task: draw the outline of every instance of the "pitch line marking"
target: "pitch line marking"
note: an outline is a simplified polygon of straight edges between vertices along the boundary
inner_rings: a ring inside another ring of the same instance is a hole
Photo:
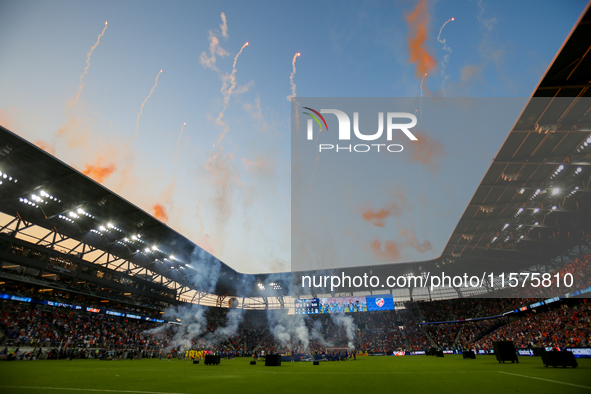
[[[27,389],[33,389],[54,390],[77,391],[103,392],[125,393],[148,394],[187,394],[185,393],[176,393],[164,392],[142,391],[119,390],[101,389],[95,389],[73,388],[51,387],[44,387],[22,386],[0,386],[0,388]]]
[[[558,381],[543,378],[535,377],[524,375],[512,373],[501,371],[497,371],[497,372],[505,374],[523,377],[533,379],[539,380],[556,383],[566,385],[582,388],[589,389],[591,390],[591,387],[569,383]]]

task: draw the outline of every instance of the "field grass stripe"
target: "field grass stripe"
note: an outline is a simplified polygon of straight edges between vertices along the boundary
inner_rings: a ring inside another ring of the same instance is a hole
[[[556,383],[566,385],[582,388],[588,389],[591,390],[591,387],[569,383],[558,381],[543,378],[535,377],[524,375],[506,372],[502,371],[497,371],[500,373],[517,376],[533,379],[539,380]]]
[[[73,388],[51,387],[43,387],[21,386],[0,386],[0,388],[19,389],[32,389],[55,390],[78,391],[103,392],[127,393],[146,394],[187,394],[185,393],[176,393],[164,392],[142,391],[119,390],[99,389],[95,389]]]

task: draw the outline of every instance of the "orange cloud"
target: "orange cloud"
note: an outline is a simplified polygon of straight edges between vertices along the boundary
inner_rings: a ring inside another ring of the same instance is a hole
[[[7,108],[6,110],[2,109],[0,109],[0,125],[12,131],[16,128],[17,122],[17,117],[16,119],[17,112],[22,112],[16,108]]]
[[[165,207],[160,204],[157,203],[152,207],[154,212],[154,216],[161,221],[166,223],[168,220],[168,215],[167,215]]]
[[[102,160],[98,159],[94,164],[87,164],[84,170],[82,171],[84,175],[88,176],[97,182],[101,183],[113,173],[116,169],[115,164],[110,164],[106,166],[100,164]]]
[[[371,250],[376,258],[381,261],[386,262],[392,262],[400,260],[400,254],[399,245],[393,240],[388,240],[384,242],[384,249],[382,249],[382,242],[378,239],[374,239],[376,240],[370,242],[370,246]]]
[[[55,148],[48,143],[45,142],[41,140],[39,140],[34,143],[40,148],[50,154],[55,156],[56,150],[55,152]]]
[[[433,249],[433,247],[430,241],[426,240],[422,243],[419,242],[414,231],[414,230],[409,231],[408,229],[403,229],[398,234],[406,239],[406,246],[412,247],[420,253],[424,253]]]
[[[411,143],[409,150],[409,158],[411,162],[421,163],[426,164],[429,168],[435,172],[439,169],[439,165],[438,161],[444,157],[445,153],[443,145],[440,141],[430,135],[426,132],[420,130],[415,132],[415,136],[417,137],[418,141]]]
[[[363,219],[369,222],[378,227],[384,227],[386,223],[389,216],[398,216],[402,213],[402,209],[395,203],[393,203],[383,208],[376,210],[369,206],[364,208],[362,214]]]
[[[460,71],[460,78],[461,82],[466,82],[473,79],[481,79],[482,66],[476,65],[465,65]]]
[[[407,37],[407,41],[410,58],[408,62],[416,64],[416,75],[420,80],[424,75],[432,70],[437,66],[437,62],[434,57],[425,46],[427,39],[427,34],[429,18],[429,13],[427,9],[427,0],[421,0],[414,10],[405,16],[409,29],[409,33]]]

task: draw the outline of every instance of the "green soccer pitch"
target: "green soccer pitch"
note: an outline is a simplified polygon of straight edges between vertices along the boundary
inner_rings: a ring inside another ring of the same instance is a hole
[[[494,356],[479,356],[474,360],[465,360],[459,355],[447,355],[443,358],[425,356],[385,357],[360,357],[355,361],[323,362],[314,367],[311,362],[285,362],[279,367],[265,367],[262,361],[251,367],[249,357],[223,361],[217,366],[194,365],[189,361],[151,359],[115,361],[80,360],[0,362],[0,393],[12,394],[63,393],[151,393],[155,394],[188,393],[357,393],[365,394],[382,393],[537,393],[591,393],[591,359],[577,359],[579,368],[544,368],[540,357],[519,357],[520,363],[499,364]]]

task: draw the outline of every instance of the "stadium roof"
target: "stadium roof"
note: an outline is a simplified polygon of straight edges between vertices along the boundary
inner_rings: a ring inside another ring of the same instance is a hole
[[[141,273],[145,277],[147,272],[164,277],[164,284],[176,282],[175,289],[180,290],[182,286],[193,288],[188,267],[197,267],[201,264],[220,264],[220,277],[235,278],[240,277],[235,271],[160,221],[76,170],[4,128],[0,126],[0,211],[22,222],[18,228],[5,223],[2,231],[12,228],[18,231],[36,225],[50,231],[40,234],[34,243],[50,247],[67,237],[83,244],[86,248],[76,246],[76,257],[84,258],[84,254],[97,250],[105,251],[115,265],[118,259],[131,262],[135,267],[148,268]],[[221,292],[227,292],[220,283]],[[59,235],[56,240],[52,234]]]
[[[578,247],[591,245],[591,191],[589,187],[591,175],[591,13],[588,6],[544,75],[483,178],[439,258],[419,262],[368,266],[342,269],[349,275],[361,275],[365,273],[382,276],[426,272],[437,273],[443,271],[451,275],[490,272],[500,273],[510,268],[513,273],[536,266],[558,267],[565,262],[559,259]],[[340,291],[354,291],[354,288],[341,288]]]
[[[591,144],[591,80],[591,14],[588,7],[550,66],[505,141],[484,177],[449,240],[441,256],[441,261],[448,261],[467,269],[476,264],[480,270],[501,270],[509,266],[514,270],[549,263],[558,256],[588,240],[591,228],[591,211],[589,183],[591,176],[590,149],[586,144]]]

